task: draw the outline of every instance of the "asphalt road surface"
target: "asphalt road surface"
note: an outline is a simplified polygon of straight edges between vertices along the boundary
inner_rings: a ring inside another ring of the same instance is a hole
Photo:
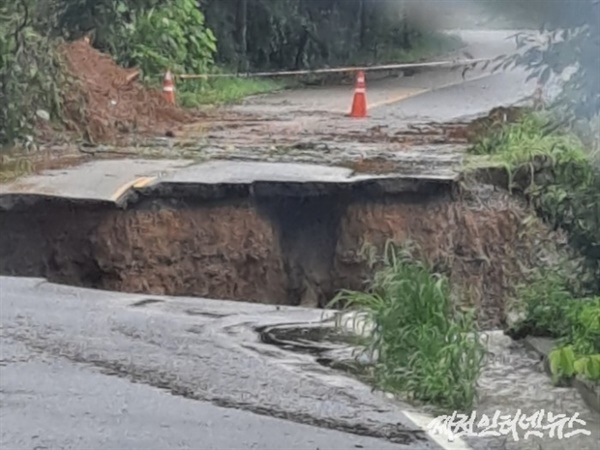
[[[352,86],[330,86],[312,89],[293,90],[251,98],[241,105],[227,108],[228,113],[241,115],[230,121],[202,121],[187,127],[178,134],[176,139],[164,139],[124,151],[134,150],[136,159],[95,162],[21,178],[11,183],[0,185],[0,206],[11,205],[13,195],[29,194],[118,203],[129,192],[163,180],[184,178],[191,182],[203,183],[208,168],[187,169],[190,164],[218,158],[223,159],[269,162],[305,163],[334,166],[370,156],[399,161],[399,167],[411,168],[411,173],[397,173],[398,176],[439,179],[454,179],[458,171],[452,166],[464,153],[464,146],[448,145],[424,146],[397,140],[399,134],[414,125],[462,121],[486,114],[494,107],[515,105],[525,100],[535,91],[535,81],[525,82],[526,74],[518,69],[495,74],[480,66],[463,74],[461,70],[430,70],[405,77],[379,80],[368,84],[369,117],[357,120],[346,117],[352,99]],[[460,31],[461,36],[468,46],[451,57],[464,59],[464,51],[475,58],[491,58],[516,51],[512,31]],[[236,166],[241,178],[257,177],[256,168],[250,167],[244,172]],[[305,153],[288,150],[299,144],[308,149]],[[289,149],[277,154],[277,147],[284,145]],[[262,182],[271,179],[260,174]]]
[[[296,355],[262,343],[253,329],[257,326],[277,323],[317,321],[323,317],[321,311],[197,299],[171,299],[131,295],[58,286],[36,279],[0,277],[1,301],[0,432],[2,448],[13,449],[186,449],[260,448],[345,449],[358,448],[387,449],[415,449],[438,448],[426,435],[422,428],[406,416],[407,406],[374,393],[365,385],[320,366],[308,355]]]
[[[250,412],[219,407],[207,402],[187,399],[144,384],[135,384],[118,377],[105,375],[92,366],[74,363],[65,358],[48,355],[28,348],[25,344],[8,339],[2,345],[1,393],[2,405],[0,412],[0,446],[5,449],[71,449],[75,450],[94,449],[113,450],[134,449],[204,449],[208,450],[239,449],[348,449],[357,448],[390,450],[404,448],[382,440],[367,438],[254,414]]]

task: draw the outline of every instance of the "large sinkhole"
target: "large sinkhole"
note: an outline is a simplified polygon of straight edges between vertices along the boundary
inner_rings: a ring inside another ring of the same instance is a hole
[[[55,282],[125,292],[192,296],[287,305],[324,306],[340,288],[361,289],[369,275],[369,268],[361,251],[367,243],[381,249],[387,240],[402,241],[409,239],[418,242],[428,256],[439,259],[451,254],[462,260],[451,275],[477,285],[485,298],[501,295],[502,283],[494,283],[492,279],[502,279],[501,265],[481,264],[481,254],[502,256],[507,244],[516,239],[518,222],[502,211],[474,209],[454,192],[452,184],[432,183],[416,188],[393,193],[364,189],[310,189],[298,186],[274,190],[268,195],[258,195],[254,189],[245,194],[236,191],[199,193],[193,189],[177,192],[154,192],[139,196],[128,206],[119,208],[110,204],[91,204],[62,201],[26,203],[0,212],[0,272],[4,275],[43,277]]]

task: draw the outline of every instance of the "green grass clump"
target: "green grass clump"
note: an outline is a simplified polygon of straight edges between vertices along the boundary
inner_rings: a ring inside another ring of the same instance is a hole
[[[582,141],[574,134],[560,130],[549,132],[550,119],[542,114],[529,113],[523,116],[515,123],[507,124],[496,131],[483,136],[470,148],[470,153],[476,155],[487,155],[494,161],[502,162],[514,167],[530,163],[536,158],[542,157],[549,158],[556,166],[565,163],[577,163],[586,164],[589,156],[586,152]]]
[[[205,105],[212,105],[230,103],[238,101],[248,96],[280,90],[287,86],[282,82],[268,78],[227,78],[214,78],[206,80],[183,80],[178,83],[178,100],[182,106],[189,107],[195,107]]]
[[[368,342],[369,350],[378,354],[378,360],[375,367],[376,382],[381,388],[404,395],[410,400],[415,400],[432,404],[444,411],[469,409],[476,399],[476,384],[483,362],[485,349],[477,334],[473,311],[463,312],[456,309],[451,301],[448,281],[444,276],[433,273],[427,264],[415,260],[411,251],[401,251],[391,244],[387,244],[380,268],[367,292],[343,291],[333,300],[332,304],[363,310],[368,314],[375,328]]]
[[[529,335],[559,339],[564,338],[570,334],[573,326],[572,318],[586,302],[585,298],[580,300],[574,292],[573,286],[565,276],[553,269],[547,270],[538,269],[528,281],[516,287],[516,295],[519,300],[523,314],[523,319],[514,326],[514,332],[518,335]]]
[[[577,376],[596,382],[600,382],[600,296],[590,298],[574,300],[566,304],[557,305],[554,310],[562,313],[565,322],[569,325],[565,334],[559,339],[558,344],[549,356],[551,370],[554,382],[558,384]]]

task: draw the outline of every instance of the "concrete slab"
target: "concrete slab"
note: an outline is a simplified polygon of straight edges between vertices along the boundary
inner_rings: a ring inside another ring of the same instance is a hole
[[[173,170],[189,165],[192,161],[180,160],[147,160],[119,159],[111,160],[95,161],[64,169],[44,171],[40,174],[25,177],[10,183],[0,185],[0,197],[20,195],[27,196],[37,196],[56,197],[72,199],[116,202],[133,187],[142,187],[151,183]]]
[[[243,161],[211,161],[205,163],[195,164],[164,177],[160,183],[191,183],[214,184],[249,184],[259,181],[288,182],[324,182],[345,183],[357,178],[352,176],[353,170],[341,167],[322,166],[309,164],[251,162]]]
[[[191,165],[183,169],[171,173],[160,180],[161,184],[173,183],[192,184],[251,184],[256,182],[293,183],[339,183],[343,184],[369,180],[376,180],[406,178],[408,176],[391,173],[383,175],[366,174],[356,173],[349,168],[297,163],[280,163],[237,161],[225,161],[221,160]],[[439,176],[439,179],[450,181],[454,179],[454,174],[444,174]]]

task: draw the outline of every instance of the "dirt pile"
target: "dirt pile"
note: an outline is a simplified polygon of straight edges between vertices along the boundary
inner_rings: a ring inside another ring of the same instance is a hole
[[[181,124],[192,122],[194,115],[166,102],[163,98],[160,90],[147,88],[135,79],[135,70],[118,66],[112,58],[93,48],[84,38],[64,45],[62,50],[69,70],[75,81],[65,99],[67,121],[71,129],[83,132],[86,138],[93,142],[100,141],[115,141],[121,134],[135,132],[146,133],[151,132],[163,134]]]

